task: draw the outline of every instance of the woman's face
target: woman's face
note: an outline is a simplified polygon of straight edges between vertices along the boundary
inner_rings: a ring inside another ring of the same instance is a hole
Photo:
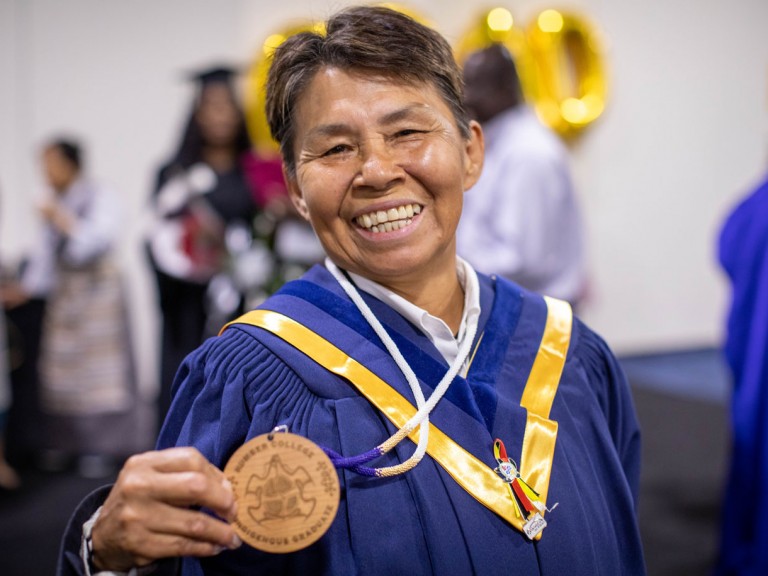
[[[338,266],[389,286],[399,282],[422,281],[446,266],[455,267],[455,232],[460,216],[464,191],[475,183],[482,167],[482,134],[477,124],[472,123],[470,139],[461,136],[450,109],[433,86],[428,84],[408,85],[377,76],[326,68],[318,72],[299,100],[295,113],[295,176],[285,175],[296,207],[312,224],[328,255]]]
[[[230,88],[225,83],[211,83],[204,88],[201,94],[196,116],[206,143],[212,146],[230,146],[236,138],[239,122],[239,117]]]

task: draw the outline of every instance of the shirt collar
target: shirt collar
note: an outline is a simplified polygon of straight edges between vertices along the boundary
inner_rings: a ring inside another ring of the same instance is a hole
[[[464,291],[464,308],[458,333],[455,338],[445,322],[379,284],[357,274],[349,273],[352,280],[358,288],[387,304],[420,329],[430,340],[449,364],[455,359],[460,345],[470,324],[477,324],[480,314],[480,295],[478,279],[475,271],[468,262],[457,256],[456,261],[456,268],[459,281]]]

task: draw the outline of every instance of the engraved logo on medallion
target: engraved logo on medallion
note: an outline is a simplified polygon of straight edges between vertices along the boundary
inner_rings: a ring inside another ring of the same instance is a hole
[[[309,518],[314,510],[316,502],[316,498],[309,498],[304,495],[304,487],[313,481],[304,466],[291,470],[283,464],[278,454],[272,458],[264,475],[252,474],[248,482],[245,493],[249,503],[254,503],[247,507],[248,513],[254,521],[261,524],[270,520],[282,520],[297,517]]]

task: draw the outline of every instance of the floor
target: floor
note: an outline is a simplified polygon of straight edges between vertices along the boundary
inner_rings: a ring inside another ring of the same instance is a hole
[[[728,459],[728,432],[726,403],[728,394],[727,374],[716,350],[684,350],[621,358],[631,384],[644,436],[643,463],[639,514],[649,576],[708,576],[717,551],[719,504]],[[0,492],[0,576],[50,575],[54,573],[60,537],[70,513],[83,496],[112,477],[89,479],[81,477],[72,469],[56,472],[44,472],[31,467],[23,470],[23,487],[15,492]]]
[[[695,349],[621,358],[622,365],[632,386],[637,412],[643,431],[643,465],[641,480],[639,517],[649,576],[709,576],[717,554],[720,502],[728,466],[729,444],[728,400],[730,380],[719,351],[712,349]]]

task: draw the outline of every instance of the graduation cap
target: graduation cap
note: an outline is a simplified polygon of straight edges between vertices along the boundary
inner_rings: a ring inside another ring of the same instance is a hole
[[[196,83],[201,88],[210,84],[217,83],[231,83],[240,72],[237,68],[223,65],[218,65],[190,73],[187,76],[188,79]]]

